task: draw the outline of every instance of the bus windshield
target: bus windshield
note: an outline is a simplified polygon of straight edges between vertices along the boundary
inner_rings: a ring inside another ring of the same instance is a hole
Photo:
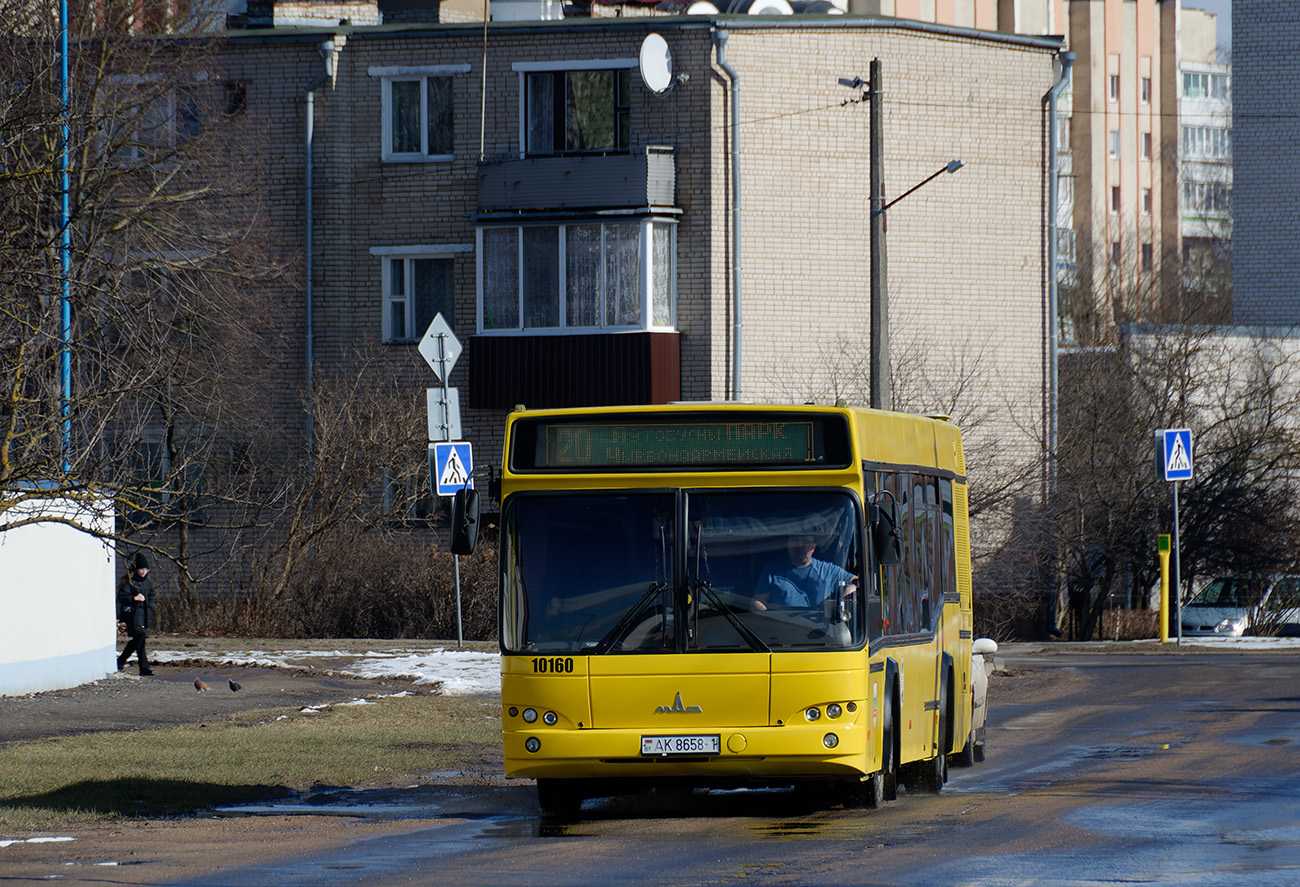
[[[732,491],[700,490],[518,495],[503,516],[501,558],[503,624],[502,645],[506,652],[591,654],[800,651],[855,648],[864,642],[865,594],[857,592],[863,570],[858,500],[844,491]]]

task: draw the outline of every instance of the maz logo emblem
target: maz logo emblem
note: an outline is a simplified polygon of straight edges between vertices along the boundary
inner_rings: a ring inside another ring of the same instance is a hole
[[[667,713],[702,713],[702,708],[697,705],[692,705],[688,707],[684,705],[680,692],[678,692],[675,697],[674,703],[671,707],[663,706],[658,706],[655,711],[656,714]]]

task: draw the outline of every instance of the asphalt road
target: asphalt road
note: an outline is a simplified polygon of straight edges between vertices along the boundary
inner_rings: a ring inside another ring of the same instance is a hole
[[[1008,671],[994,678],[987,763],[955,771],[941,796],[902,796],[879,811],[819,809],[785,792],[697,793],[688,797],[624,797],[587,803],[577,823],[547,822],[535,816],[528,787],[502,784],[440,790],[340,793],[307,807],[229,811],[221,818],[163,826],[149,834],[124,831],[121,842],[152,841],[127,870],[62,869],[60,881],[205,885],[574,885],[759,883],[763,884],[1014,885],[1292,885],[1300,881],[1300,653],[1231,653],[1097,654],[1053,651],[1002,655]],[[183,862],[159,841],[188,841],[193,852]],[[292,835],[310,811],[319,825],[294,842]],[[0,884],[7,873],[0,855]]]

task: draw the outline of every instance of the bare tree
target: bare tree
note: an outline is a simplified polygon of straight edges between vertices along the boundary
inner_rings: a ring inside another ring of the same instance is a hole
[[[1169,486],[1156,475],[1153,431],[1164,428],[1190,427],[1195,444],[1196,479],[1182,490],[1181,522],[1183,589],[1204,573],[1282,571],[1291,565],[1300,501],[1300,428],[1292,417],[1300,403],[1300,380],[1289,371],[1289,343],[1218,328],[1181,325],[1166,328],[1134,327],[1118,346],[1076,354],[1063,378],[1061,444],[1055,509],[1056,543],[1062,555],[1077,635],[1090,638],[1103,610],[1117,593],[1121,603],[1144,607],[1157,578],[1152,553],[1155,535],[1172,527]]]
[[[0,0],[0,138],[0,195],[7,217],[0,235],[0,352],[9,371],[0,386],[0,530],[15,524],[23,500],[51,496],[106,495],[117,504],[120,538],[166,527],[176,531],[184,560],[188,529],[202,497],[240,496],[240,490],[216,479],[240,427],[256,423],[247,408],[255,372],[274,343],[276,318],[259,292],[285,268],[267,232],[259,175],[259,128],[221,83],[205,76],[212,44],[201,40],[140,39],[129,33],[135,5],[111,2],[74,7],[69,29],[69,104],[62,107],[57,62],[58,4]],[[69,180],[67,226],[61,221],[60,155],[66,158]],[[72,322],[65,342],[60,315],[65,292]],[[61,379],[65,349],[71,358],[70,388]]]

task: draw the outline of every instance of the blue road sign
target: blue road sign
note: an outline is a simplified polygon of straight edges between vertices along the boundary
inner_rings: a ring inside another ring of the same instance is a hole
[[[460,489],[473,488],[473,470],[471,446],[470,442],[442,442],[429,445],[429,455],[431,476],[437,496],[450,496]]]
[[[1180,481],[1191,480],[1193,476],[1192,442],[1190,429],[1167,429],[1160,432],[1160,452],[1165,481]]]

